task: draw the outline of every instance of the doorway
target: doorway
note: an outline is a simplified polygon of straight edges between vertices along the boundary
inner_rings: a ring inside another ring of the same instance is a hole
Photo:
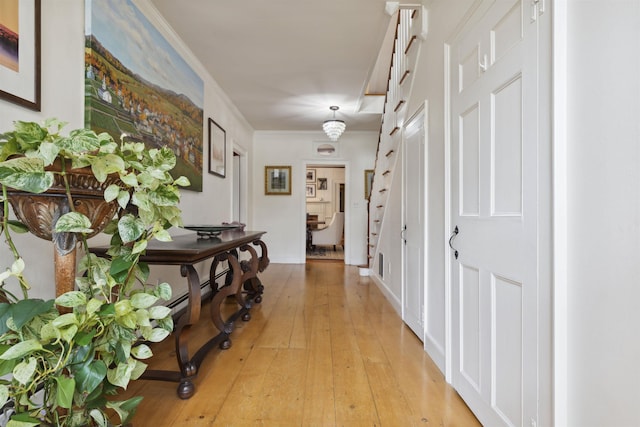
[[[305,256],[306,260],[316,260],[345,262],[345,218],[346,182],[345,165],[339,165],[318,163],[306,165],[305,178],[305,215],[306,229]]]

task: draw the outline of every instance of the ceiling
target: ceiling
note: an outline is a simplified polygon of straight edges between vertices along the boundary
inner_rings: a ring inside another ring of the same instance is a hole
[[[323,121],[331,117],[330,105],[340,106],[336,117],[345,120],[348,130],[380,130],[382,97],[386,89],[392,43],[383,41],[393,39],[392,17],[385,12],[386,0],[190,0],[186,1],[164,0],[150,0],[203,65],[255,130],[320,130]]]

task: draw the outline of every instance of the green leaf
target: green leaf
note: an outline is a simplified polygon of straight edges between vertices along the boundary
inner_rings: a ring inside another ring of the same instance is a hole
[[[133,264],[131,260],[126,260],[120,257],[115,257],[112,262],[109,273],[118,283],[122,283],[126,279],[126,275],[127,275],[130,268]]]
[[[108,369],[107,373],[107,377],[108,381],[112,384],[126,389],[127,386],[130,380],[134,365],[133,363],[119,363],[115,369]]]
[[[115,314],[119,317],[124,316],[132,312],[133,309],[131,300],[128,300],[124,299],[126,300],[121,300],[116,302],[115,305]]]
[[[33,158],[21,157],[0,162],[0,183],[15,189],[37,194],[46,191],[53,185],[54,179],[53,172],[44,172],[44,164],[41,159]]]
[[[111,184],[105,189],[104,193],[104,197],[105,201],[110,202],[116,199],[121,191],[119,186],[116,184]]]
[[[107,367],[102,360],[94,360],[89,363],[82,365],[79,369],[74,371],[76,382],[76,388],[78,392],[90,394],[99,386],[106,377],[107,373]]]
[[[143,396],[138,396],[127,400],[123,402],[115,402],[111,401],[107,402],[107,407],[113,409],[117,413],[121,420],[122,424],[126,424],[132,419],[139,404],[142,400]]]
[[[17,360],[13,359],[15,360],[0,360],[0,376],[3,376],[12,373],[13,370],[17,364]]]
[[[66,313],[54,319],[52,322],[53,325],[58,328],[63,328],[72,325],[76,325],[79,323],[75,313]]]
[[[96,330],[92,330],[87,332],[82,331],[78,332],[74,338],[75,343],[81,347],[90,345],[91,343],[93,338],[97,332]]]
[[[9,389],[6,385],[2,384],[0,384],[0,407],[4,406],[4,405],[9,399]]]
[[[112,316],[116,315],[116,309],[114,304],[112,303],[108,303],[110,304],[105,304],[101,307],[99,311],[99,315],[103,317]]]
[[[156,232],[154,236],[158,241],[167,242],[172,241],[172,238],[168,231],[163,229]]]
[[[27,226],[21,222],[20,221],[12,220],[8,220],[7,222],[9,227],[13,232],[18,233],[27,233],[29,230]]]
[[[28,413],[18,413],[20,414],[15,414],[11,416],[10,420],[7,422],[6,427],[31,427],[40,426],[40,421],[36,419],[31,417]]]
[[[135,308],[149,308],[158,301],[158,297],[153,295],[142,292],[132,295],[131,300],[131,305]]]
[[[80,129],[71,130],[68,137],[60,138],[57,143],[63,151],[76,155],[79,153],[97,151],[100,147],[100,141],[94,131],[89,129],[81,128]]]
[[[61,329],[61,337],[64,341],[68,343],[72,343],[78,331],[78,326],[76,325],[71,325],[69,326]]]
[[[117,201],[119,206],[123,209],[126,209],[128,205],[131,198],[130,193],[127,191],[123,190],[121,191],[120,191],[117,197]]]
[[[26,300],[21,300],[14,304],[12,308],[13,320],[17,328],[21,328],[35,317],[52,310],[55,302],[51,300],[44,301],[39,299],[24,299]]]
[[[149,315],[151,319],[161,319],[166,317],[171,314],[171,310],[169,307],[161,306],[154,306],[149,309]]]
[[[168,283],[164,282],[156,286],[156,287],[153,292],[156,296],[166,301],[170,300],[172,296],[172,289],[171,287]]]
[[[57,384],[56,397],[56,402],[60,407],[68,409],[72,407],[73,402],[73,398],[75,386],[75,379],[63,376],[56,376],[55,379]]]
[[[61,295],[55,299],[55,303],[59,306],[71,308],[77,307],[83,305],[87,303],[86,296],[83,292],[77,291],[70,291]]]
[[[37,361],[35,357],[30,357],[25,361],[21,362],[17,364],[13,370],[13,376],[16,381],[22,385],[26,385],[33,377],[36,371],[37,365]]]
[[[146,240],[140,240],[142,241],[137,241],[134,245],[132,249],[132,253],[135,254],[141,253],[145,251],[147,247],[148,243]]]
[[[137,177],[134,173],[129,173],[125,174],[121,173],[119,175],[122,182],[126,185],[134,188],[138,186],[138,182]]]
[[[141,344],[131,349],[131,354],[132,352],[133,356],[139,359],[146,359],[150,358],[154,355],[153,354],[151,350],[148,346],[144,344]]]
[[[98,312],[104,303],[104,301],[94,298],[92,298],[92,299],[88,301],[86,308],[86,312],[90,315],[94,314],[94,313]]]
[[[43,342],[58,341],[62,336],[60,330],[51,323],[45,323],[40,330],[40,338]]]
[[[103,412],[101,410],[97,409],[92,409],[89,413],[89,414],[99,427],[108,427],[108,423],[107,418]]]
[[[124,160],[120,156],[113,154],[106,154],[106,155],[99,157],[93,162],[92,167],[92,171],[94,175],[99,182],[104,182],[109,174],[122,171],[126,168],[125,167]]]
[[[149,198],[152,203],[158,206],[176,206],[179,202],[179,192],[176,187],[168,186],[161,186],[157,190],[149,192]]]
[[[118,230],[123,243],[128,243],[136,240],[141,237],[145,230],[145,225],[143,221],[129,214],[124,216],[119,220],[118,225]]]
[[[0,354],[0,359],[7,360],[15,359],[20,358],[34,351],[41,350],[42,346],[38,340],[34,339],[31,339],[19,342],[14,345],[1,355]]]
[[[185,187],[190,185],[190,183],[189,179],[184,176],[180,176],[179,178],[174,181],[174,184],[183,187]]]
[[[132,380],[136,380],[140,378],[145,371],[148,365],[138,360],[135,360],[135,366],[132,372],[131,378]]]
[[[39,156],[43,159],[45,165],[51,165],[54,161],[58,155],[59,151],[58,146],[50,142],[45,141],[40,144],[38,152],[39,152]]]
[[[55,231],[59,233],[63,232],[80,233],[89,233],[93,232],[92,225],[90,219],[83,214],[78,212],[70,212],[61,216],[57,221],[55,225]]]
[[[162,328],[154,328],[150,330],[147,328],[142,328],[142,333],[145,339],[151,342],[160,342],[166,338],[170,332]]]
[[[0,303],[0,335],[2,335],[8,332],[9,328],[8,328],[6,323],[7,319],[11,316],[12,312],[12,305],[7,303]]]

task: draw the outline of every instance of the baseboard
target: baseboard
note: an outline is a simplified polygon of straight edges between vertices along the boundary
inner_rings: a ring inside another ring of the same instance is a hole
[[[378,274],[370,274],[369,278],[372,278],[374,282],[380,290],[390,303],[394,309],[401,318],[402,315],[402,307],[401,300],[395,296],[391,290],[387,286],[380,278]],[[371,270],[370,273],[374,273]]]

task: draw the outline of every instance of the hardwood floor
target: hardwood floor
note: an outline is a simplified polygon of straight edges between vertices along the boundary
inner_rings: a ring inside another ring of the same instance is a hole
[[[404,324],[371,280],[358,274],[358,268],[335,262],[309,262],[305,265],[272,264],[260,277],[265,287],[263,302],[252,308],[252,319],[248,322],[239,321],[231,337],[234,345],[228,350],[213,350],[202,365],[196,383],[196,393],[190,400],[180,400],[176,394],[177,383],[139,380],[130,385],[127,395],[140,395],[144,398],[133,421],[134,427],[193,426],[475,426],[480,424],[454,390],[445,383],[443,376],[423,350],[422,344]],[[155,347],[151,366],[155,368],[174,369],[173,339],[169,338]],[[192,335],[193,340],[203,334],[215,334],[216,330],[207,319],[208,310],[203,309],[201,321]]]

